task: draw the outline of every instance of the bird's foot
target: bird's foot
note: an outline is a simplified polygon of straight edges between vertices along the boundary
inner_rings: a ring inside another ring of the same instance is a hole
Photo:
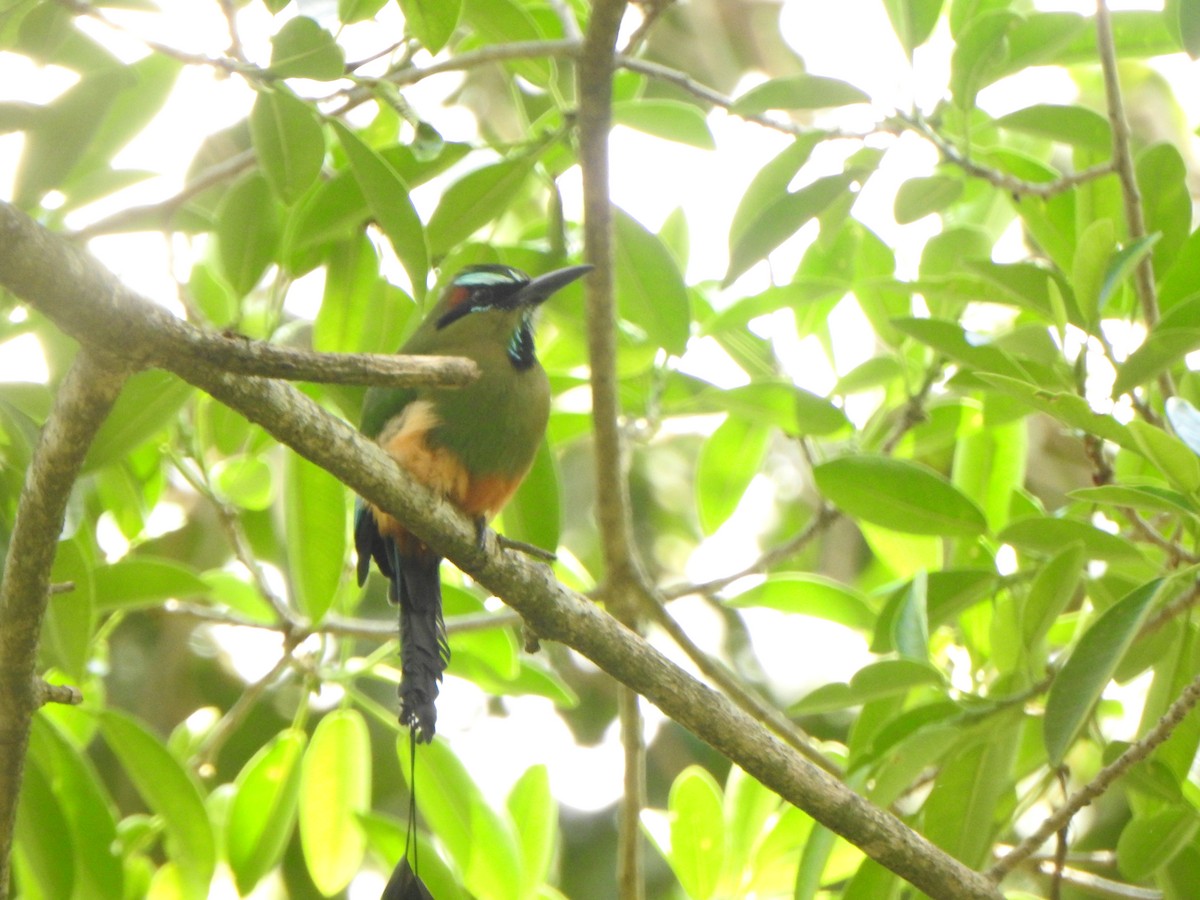
[[[497,544],[502,550],[514,550],[548,563],[554,563],[557,559],[556,554],[533,544],[506,537],[494,532]],[[476,518],[474,522],[476,533],[476,548],[482,552],[486,551],[487,537],[489,531],[486,518],[481,516]]]
[[[555,553],[533,544],[509,538],[497,533],[496,536],[498,544],[503,549],[518,551],[544,562],[552,563],[558,559]]]

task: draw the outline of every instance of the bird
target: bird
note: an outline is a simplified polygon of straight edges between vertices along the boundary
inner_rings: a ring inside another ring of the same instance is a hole
[[[482,543],[487,525],[511,498],[529,470],[543,438],[549,415],[550,391],[548,379],[534,352],[535,312],[551,295],[590,272],[592,265],[573,265],[534,278],[504,264],[473,265],[455,274],[431,311],[400,349],[400,354],[460,356],[475,361],[480,377],[464,387],[370,388],[365,396],[360,431],[380,445],[402,468],[473,520]],[[430,743],[436,732],[436,697],[450,656],[442,613],[439,553],[374,504],[357,499],[354,531],[358,585],[366,583],[372,560],[389,582],[388,599],[399,608],[401,671],[399,720],[409,729],[415,743]]]

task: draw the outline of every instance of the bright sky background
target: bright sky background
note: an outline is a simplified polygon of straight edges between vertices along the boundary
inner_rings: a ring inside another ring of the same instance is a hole
[[[612,139],[613,200],[654,230],[677,205],[687,213],[692,249],[688,281],[720,280],[727,265],[727,225],[751,177],[789,141],[786,136],[715,111],[708,118],[719,150],[710,153],[618,128]],[[599,747],[580,748],[544,699],[514,698],[504,701],[511,714],[503,720],[486,715],[486,698],[471,685],[449,678],[439,704],[439,729],[482,786],[498,801],[525,767],[541,762],[549,766],[555,795],[573,807],[591,811],[612,804],[620,794],[620,753],[615,729]],[[783,34],[812,73],[847,79],[873,96],[874,107],[819,115],[816,122],[865,130],[895,107],[931,106],[947,92],[950,42],[944,21],[930,43],[918,51],[911,71],[877,0],[792,0],[783,3]],[[187,67],[162,115],[116,159],[119,167],[151,169],[162,175],[70,216],[67,223],[78,228],[123,206],[160,200],[180,190],[193,150],[208,134],[246,116],[254,94],[239,78],[219,78],[201,67]],[[790,700],[813,682],[847,678],[865,661],[865,641],[837,625],[760,610],[747,610],[759,657]],[[854,214],[896,249],[903,271],[913,271],[918,250],[938,226],[935,218],[897,227],[891,214],[894,190],[906,178],[931,172],[938,160],[934,149],[913,136],[877,140],[891,151],[857,202]],[[162,235],[109,236],[92,242],[92,250],[133,288],[171,307],[176,292]],[[112,10],[111,15],[139,33],[192,53],[225,46],[226,32],[216,3],[164,2],[176,13],[168,20]],[[762,478],[730,522],[696,554],[690,575],[699,578],[724,574],[756,558],[761,503],[773,488]],[[848,303],[840,305],[831,320],[837,340],[836,372],[823,363],[798,365],[790,374],[811,391],[827,392],[837,377],[870,356],[874,348],[854,338],[864,332],[860,314]],[[980,94],[979,105],[995,115],[1032,102],[1071,102],[1076,90],[1065,73],[1041,70],[1005,80]],[[41,70],[0,52],[0,100],[48,101],[72,83],[73,75],[61,70]],[[404,90],[412,106],[427,113],[447,139],[473,140],[475,123],[465,110],[439,110],[440,100],[460,78],[450,73]],[[1173,83],[1192,129],[1200,119],[1198,66],[1179,53],[1154,64]],[[45,380],[37,342],[27,337],[0,346],[0,380]],[[266,61],[271,21],[260,4],[249,4],[238,16],[250,56]],[[785,312],[754,327],[780,341],[783,358],[811,360]],[[715,619],[701,604],[682,601],[671,609],[701,642],[714,635]],[[738,379],[722,359],[700,342],[682,363],[720,381]],[[13,172],[21,147],[21,135],[0,135],[0,196],[11,197]],[[379,46],[375,26],[368,22],[344,30],[350,58]],[[772,255],[778,271],[791,271],[813,234],[807,229]],[[729,299],[762,289],[770,281],[766,265],[759,265],[732,288]],[[230,649],[253,650],[259,666],[274,663],[257,634],[227,638]],[[296,290],[288,309],[311,315],[320,296],[319,282]],[[133,59],[145,53],[138,43],[95,25],[93,34],[107,34],[117,51]],[[1036,2],[1038,8],[1092,13],[1094,3]],[[823,146],[814,161],[840,172],[843,153]],[[426,216],[436,199],[437,188],[415,191],[414,201]],[[401,27],[395,3],[380,14],[391,34]],[[566,178],[567,201],[578,210],[578,181]],[[1113,3],[1113,9],[1161,8],[1161,2]],[[178,239],[173,247],[185,267],[192,251]],[[380,885],[368,878],[360,896],[377,896]],[[646,706],[651,738],[661,715]],[[659,646],[677,660],[680,655],[664,640]]]

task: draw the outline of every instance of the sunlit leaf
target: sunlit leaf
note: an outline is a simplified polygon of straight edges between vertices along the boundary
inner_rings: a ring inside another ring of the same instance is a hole
[[[728,605],[735,608],[762,607],[816,617],[839,623],[858,630],[866,631],[874,626],[876,616],[862,594],[826,576],[803,573],[773,573],[765,581],[727,601]]]
[[[310,188],[320,173],[325,154],[324,132],[312,108],[283,88],[275,90],[263,90],[259,92],[249,119],[252,137],[262,170],[274,191],[285,204],[292,204]]]
[[[751,480],[759,470],[766,450],[770,431],[752,420],[731,416],[708,437],[697,463],[696,483],[698,507],[701,523],[707,533],[712,533],[734,512]]]
[[[270,70],[275,76],[283,78],[299,77],[325,81],[337,79],[343,75],[345,68],[342,50],[331,34],[310,17],[297,16],[288,20],[271,39],[272,47]]]
[[[898,189],[894,203],[894,215],[897,222],[901,224],[911,223],[933,213],[939,212],[957,200],[963,194],[964,184],[961,179],[936,175],[907,179]]]
[[[299,823],[301,844],[309,873],[318,889],[327,897],[346,888],[361,867],[365,848],[365,837],[357,816],[370,808],[371,774],[370,740],[365,721],[357,710],[343,709],[328,714],[319,722],[304,753],[300,769]],[[297,746],[280,752],[289,755],[299,751]],[[265,784],[264,791],[273,786]]]
[[[672,869],[689,897],[704,900],[712,896],[716,888],[724,860],[725,836],[721,790],[711,775],[700,766],[690,766],[678,775],[672,785],[669,798],[671,848],[670,861]]]
[[[904,533],[970,537],[986,531],[986,522],[981,510],[942,476],[913,462],[878,456],[861,455],[841,457],[815,467],[813,473],[818,487],[828,499],[849,515]]]
[[[299,608],[314,621],[320,621],[329,609],[342,574],[346,555],[346,492],[340,482],[323,469],[296,454],[288,454],[284,477],[284,510],[289,566]]]
[[[623,317],[645,332],[656,345],[675,355],[683,355],[690,332],[690,304],[682,274],[673,256],[659,238],[626,213],[617,209],[615,221],[616,285],[620,313]]]
[[[994,123],[1000,127],[1081,147],[1102,153],[1111,152],[1112,140],[1108,120],[1095,111],[1081,106],[1046,104],[1033,104],[1000,117]]]
[[[525,156],[501,161],[478,169],[464,176],[446,189],[437,207],[430,218],[427,229],[430,251],[435,257],[442,256],[499,216],[522,194],[522,187],[532,171],[534,161],[532,157]]]
[[[435,54],[443,48],[452,34],[458,22],[462,4],[461,0],[398,0],[408,28],[411,32],[429,52]]]
[[[235,792],[226,821],[225,844],[230,866],[233,870],[241,893],[246,894],[279,862],[295,824],[300,784],[300,761],[306,742],[305,734],[295,729],[282,732],[255,754],[240,772],[234,785]]]
[[[419,300],[424,296],[429,264],[429,255],[425,231],[412,204],[405,181],[390,163],[353,133],[339,123],[335,123],[335,130],[348,158],[355,177],[377,222],[387,236],[410,276],[413,289]]]
[[[884,4],[896,35],[911,60],[915,48],[923,44],[932,33],[937,23],[943,4],[943,0],[884,0]]]
[[[1136,815],[1125,824],[1117,843],[1117,861],[1122,874],[1133,882],[1142,882],[1166,865],[1192,841],[1200,827],[1200,814],[1194,808],[1184,805],[1159,810],[1147,815]]]
[[[101,715],[100,726],[108,746],[119,760],[125,773],[149,808],[163,819],[170,858],[177,866],[187,900],[202,900],[207,897],[216,862],[216,844],[212,827],[198,786],[189,770],[177,761],[159,740],[139,722],[125,713],[111,709]]]
[[[772,109],[816,109],[870,102],[870,97],[860,89],[844,81],[822,76],[803,74],[776,78],[752,88],[735,99],[732,111],[742,115],[758,114]]]
[[[716,144],[703,111],[694,105],[671,100],[641,99],[634,101],[617,102],[613,104],[613,123],[623,125],[654,136],[708,150],[716,149]]]

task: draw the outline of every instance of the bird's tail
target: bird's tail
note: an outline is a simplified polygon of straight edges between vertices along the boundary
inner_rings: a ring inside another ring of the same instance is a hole
[[[396,547],[392,568],[391,599],[399,605],[401,665],[401,681],[399,693],[401,703],[400,722],[413,728],[413,740],[426,744],[434,737],[436,720],[435,702],[450,655],[444,626],[439,568],[440,558],[423,547],[421,552],[402,556]]]

